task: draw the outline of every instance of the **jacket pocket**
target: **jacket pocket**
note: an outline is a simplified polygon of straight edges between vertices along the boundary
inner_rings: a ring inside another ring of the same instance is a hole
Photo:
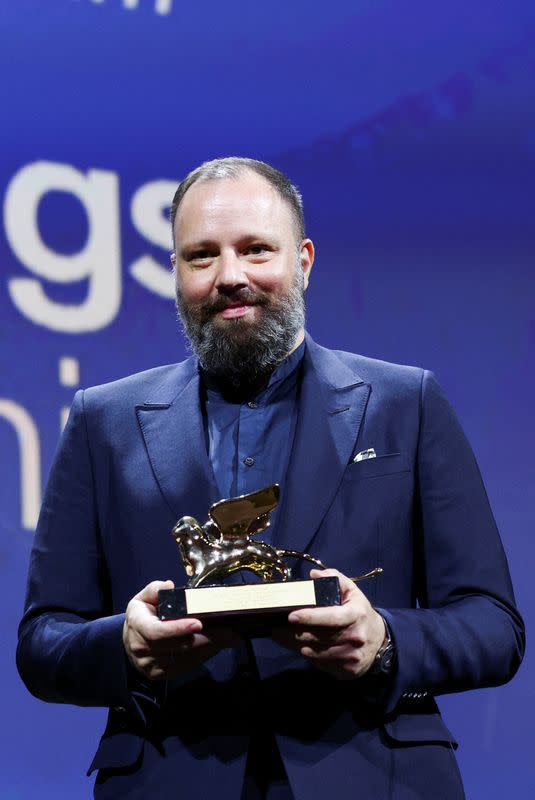
[[[383,723],[383,728],[387,738],[392,744],[405,745],[432,743],[448,745],[455,749],[459,745],[443,721],[439,713],[417,714],[400,714],[395,718]]]
[[[369,478],[404,472],[410,472],[411,468],[410,464],[406,456],[400,453],[393,453],[369,458],[359,462],[351,462],[346,469],[344,476],[352,479]]]

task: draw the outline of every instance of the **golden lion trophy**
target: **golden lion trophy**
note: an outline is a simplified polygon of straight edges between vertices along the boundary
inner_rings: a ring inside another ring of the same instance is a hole
[[[340,605],[340,588],[337,576],[305,580],[292,580],[292,570],[284,559],[291,558],[310,562],[322,569],[328,568],[320,560],[306,553],[280,548],[253,538],[269,527],[271,511],[277,506],[280,495],[279,484],[274,484],[252,493],[219,501],[210,507],[206,523],[202,525],[193,517],[183,516],[172,529],[189,580],[186,586],[159,592],[158,616],[163,620],[180,618],[185,616],[206,617],[238,616],[242,618],[261,613],[264,617],[264,623],[274,621],[274,615],[300,607]],[[260,578],[261,582],[249,583],[223,584],[227,577],[237,571],[248,571]],[[352,580],[357,581],[380,574],[382,569],[377,568]]]

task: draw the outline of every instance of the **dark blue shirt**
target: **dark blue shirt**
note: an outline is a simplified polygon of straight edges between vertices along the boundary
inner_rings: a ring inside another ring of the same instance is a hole
[[[251,492],[274,483],[280,483],[282,492],[294,436],[298,410],[300,368],[306,347],[305,341],[281,363],[272,374],[265,389],[246,402],[233,402],[224,396],[216,379],[203,373],[204,393],[203,414],[209,459],[221,499]],[[252,737],[247,762],[241,800],[292,800],[293,796],[273,735],[266,732],[262,734],[257,732]],[[252,650],[245,644],[237,650],[237,659],[254,671]],[[275,529],[277,514],[276,508],[271,514],[271,526],[262,533],[262,540],[271,541]]]
[[[203,376],[205,389],[204,415],[209,459],[221,499],[244,494],[257,490],[274,483],[279,483],[283,487],[295,431],[300,367],[305,349],[304,342],[281,363],[272,374],[265,389],[246,402],[232,402],[224,397],[215,379],[207,375]],[[263,539],[271,539],[276,521],[277,508],[271,515],[272,526],[263,535]]]

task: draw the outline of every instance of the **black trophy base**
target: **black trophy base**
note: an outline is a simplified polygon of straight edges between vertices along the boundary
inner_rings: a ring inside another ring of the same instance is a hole
[[[340,583],[335,575],[321,578],[273,583],[240,584],[227,586],[213,586],[190,589],[183,587],[159,591],[158,617],[162,620],[169,620],[190,617],[205,620],[211,624],[219,624],[234,628],[248,636],[266,636],[273,627],[285,624],[289,612],[297,608],[341,605]]]

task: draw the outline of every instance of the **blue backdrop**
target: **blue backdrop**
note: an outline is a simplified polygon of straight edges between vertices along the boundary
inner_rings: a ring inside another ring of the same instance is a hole
[[[167,264],[170,241],[165,216],[176,182],[201,160],[235,153],[268,160],[289,173],[303,191],[309,232],[319,251],[309,294],[309,328],[319,343],[433,369],[453,402],[477,454],[508,553],[519,605],[529,623],[533,613],[533,530],[535,443],[533,434],[535,326],[535,202],[535,4],[530,0],[449,0],[444,4],[420,0],[336,0],[330,3],[272,0],[268,4],[169,0],[5,0],[0,3],[0,68],[2,224],[0,228],[1,308],[0,393],[0,570],[4,635],[0,656],[5,736],[0,753],[0,799],[89,797],[92,784],[83,776],[103,725],[104,711],[45,705],[29,696],[15,673],[14,646],[36,513],[64,415],[75,389],[184,357],[185,349],[176,323]],[[535,786],[532,746],[533,691],[529,652],[522,670],[510,686],[444,698],[440,708],[461,742],[458,754],[469,798],[529,797]]]

